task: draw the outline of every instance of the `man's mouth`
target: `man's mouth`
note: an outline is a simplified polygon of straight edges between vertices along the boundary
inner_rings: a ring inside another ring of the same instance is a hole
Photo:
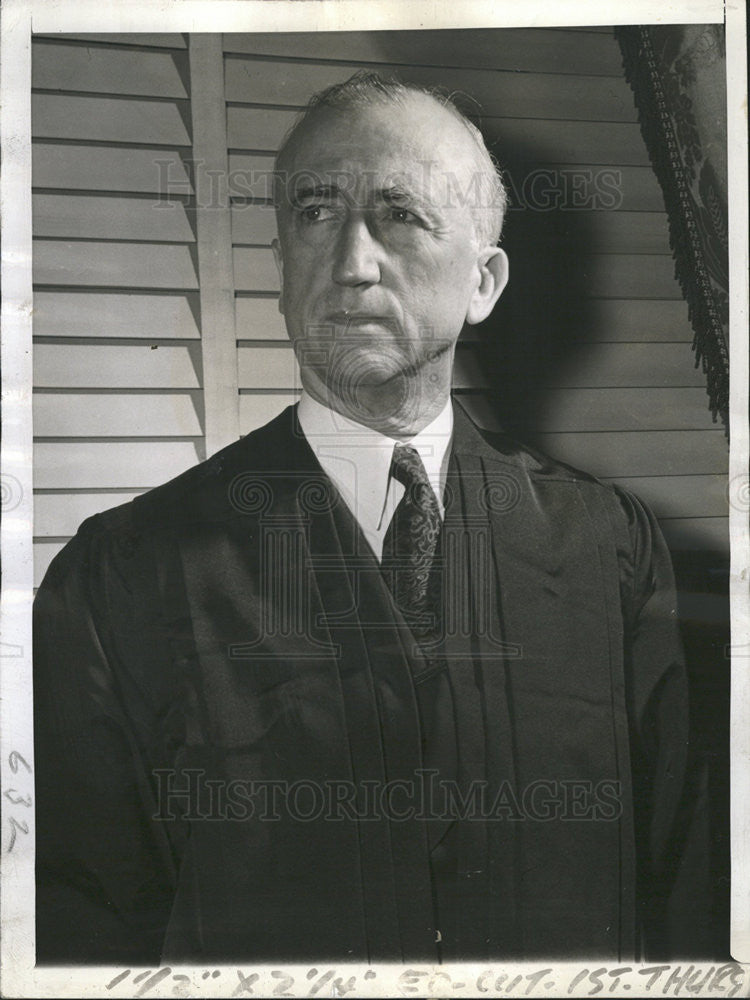
[[[392,328],[396,326],[395,320],[388,315],[369,312],[359,311],[340,310],[330,314],[326,317],[327,321],[334,325],[350,327],[374,325],[383,326],[387,326]]]

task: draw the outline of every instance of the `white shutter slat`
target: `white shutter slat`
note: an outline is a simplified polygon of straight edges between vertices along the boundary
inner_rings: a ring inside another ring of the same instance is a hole
[[[185,35],[176,33],[71,33],[49,34],[41,33],[34,37],[85,42],[102,43],[114,46],[121,45],[137,46],[139,49],[156,47],[176,49],[183,49],[187,47]]]
[[[535,120],[532,127],[527,119],[504,118],[485,116],[482,120],[482,132],[502,163],[504,147],[515,155],[524,150],[526,160],[533,158],[534,162],[581,163],[647,166],[648,159],[637,123]],[[297,116],[297,111],[229,106],[227,110],[228,140],[231,149],[275,151]]]
[[[53,337],[100,338],[196,339],[200,337],[195,311],[191,307],[191,294],[180,295],[63,291],[38,291],[34,292],[34,313],[33,324],[35,336]]]
[[[199,462],[201,457],[193,441],[83,441],[74,440],[59,442],[34,442],[35,489],[144,489],[156,486],[171,479]]]
[[[282,110],[271,108],[249,108],[227,106],[228,148],[236,149],[277,151],[285,135],[295,121],[298,113],[293,110]]]
[[[235,247],[233,252],[235,291],[252,291],[279,292],[279,278],[271,248],[258,249],[243,247]]]
[[[631,90],[623,77],[598,78],[595,87],[586,76],[464,68],[404,66],[386,63],[366,64],[275,62],[228,56],[225,61],[226,99],[230,102],[281,104],[299,107],[306,105],[312,93],[346,80],[361,68],[373,70],[388,78],[393,77],[422,87],[441,86],[449,92],[468,93],[478,103],[482,115],[501,116],[512,113],[514,117],[532,119],[577,119],[585,121],[637,121]],[[467,102],[469,115],[476,104]],[[339,58],[350,58],[343,48]]]
[[[60,42],[34,42],[32,49],[32,84],[33,88],[112,94],[155,96],[165,98],[188,98],[189,94],[185,85],[185,55],[179,52],[151,52],[141,49],[119,49],[94,43],[85,45]]]
[[[276,215],[273,206],[269,204],[258,204],[235,202],[232,206],[232,244],[253,244],[270,246],[273,239],[277,236]]]
[[[288,340],[283,317],[278,310],[278,298],[256,298],[236,297],[235,302],[236,329],[237,339],[258,340]]]
[[[189,389],[200,388],[196,364],[197,358],[193,358],[188,346],[166,346],[144,345],[115,346],[107,344],[77,345],[45,343],[34,346],[34,385],[41,388],[150,388]]]
[[[239,383],[240,389],[299,389],[301,385],[298,365],[291,345],[279,347],[240,346],[238,353]]]
[[[247,153],[230,151],[228,158],[229,166],[228,188],[230,198],[239,199],[263,199],[267,201],[273,200],[273,186],[272,182],[275,154],[271,153]]]
[[[49,241],[35,240],[34,245],[33,275],[35,283],[51,285],[102,286],[113,288],[169,288],[183,290],[198,289],[198,279],[190,249],[187,245]]]
[[[194,399],[189,393],[111,393],[103,394],[47,393],[42,392],[34,394],[33,411],[34,434],[38,437],[144,437],[201,436],[203,432]]]
[[[167,149],[110,148],[103,146],[95,146],[42,143],[33,143],[32,148],[32,174],[34,187],[61,190],[149,193],[178,196],[192,194],[192,188],[184,162],[179,152]]]
[[[272,33],[228,33],[224,35],[224,52],[290,57],[312,60],[346,59],[351,61],[404,63],[409,66],[422,64],[542,72],[570,72],[573,66],[576,73],[621,75],[621,57],[619,48],[613,36],[567,29],[513,28],[500,29],[483,28],[451,31],[449,46],[444,42],[445,31],[400,31]]]
[[[123,98],[62,95],[47,92],[32,94],[32,134],[34,138],[90,140],[176,146],[189,146],[191,141],[189,132],[177,102],[173,100],[134,100]]]
[[[66,194],[34,194],[33,199],[33,233],[37,237],[137,240],[152,240],[187,243],[195,243],[195,235],[183,203],[177,200],[168,201],[154,198],[128,198],[109,196]]]

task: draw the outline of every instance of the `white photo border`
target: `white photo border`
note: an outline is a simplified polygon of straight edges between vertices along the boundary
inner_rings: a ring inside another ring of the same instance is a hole
[[[34,909],[33,712],[31,669],[31,603],[33,591],[32,520],[32,400],[31,153],[30,108],[32,32],[144,32],[319,31],[726,22],[728,98],[730,293],[730,446],[729,469],[731,561],[731,824],[732,904],[731,951],[736,963],[750,963],[750,559],[748,460],[748,251],[746,26],[744,4],[709,0],[618,0],[528,0],[520,5],[512,0],[407,0],[90,0],[3,0],[0,68],[2,165],[0,201],[2,212],[2,580],[0,667],[0,760],[2,779],[2,836],[0,856],[1,995],[14,997],[243,996],[296,996],[331,995],[337,980],[320,981],[328,966],[312,974],[309,966],[207,966],[148,970],[107,967],[35,968]],[[502,965],[502,970],[474,964],[447,967],[341,966],[336,973],[355,996],[589,996],[600,991],[633,990],[632,996],[663,993],[669,970],[652,979],[647,967],[603,967],[577,962],[554,965]],[[750,987],[750,965],[712,968],[696,996],[746,995]]]

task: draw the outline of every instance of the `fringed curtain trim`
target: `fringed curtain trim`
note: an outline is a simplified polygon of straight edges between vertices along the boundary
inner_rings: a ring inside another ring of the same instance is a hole
[[[689,310],[696,361],[706,375],[709,406],[715,421],[718,413],[728,434],[729,369],[728,350],[728,257],[726,179],[726,142],[723,33],[721,26],[626,27],[614,29],[623,54],[626,77],[633,90],[643,137],[664,197],[676,274]],[[696,98],[707,96],[703,108]],[[696,67],[700,67],[701,81],[696,80]]]

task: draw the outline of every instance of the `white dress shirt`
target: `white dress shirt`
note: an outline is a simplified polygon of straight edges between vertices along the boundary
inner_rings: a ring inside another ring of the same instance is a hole
[[[396,440],[349,419],[318,402],[303,390],[298,409],[299,422],[306,438],[323,469],[332,481],[359,524],[377,559],[381,560],[384,537],[393,514],[404,493],[404,485],[389,475],[392,455]],[[410,444],[419,453],[438,502],[441,518],[444,514],[443,496],[447,472],[453,423],[452,403],[449,398],[444,408],[434,420],[405,444]]]

